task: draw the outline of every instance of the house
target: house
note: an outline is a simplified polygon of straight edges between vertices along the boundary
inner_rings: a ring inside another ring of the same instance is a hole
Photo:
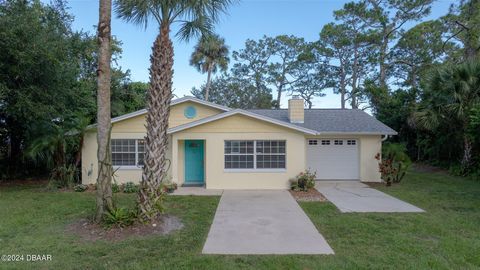
[[[208,189],[288,189],[290,179],[307,169],[315,172],[319,180],[336,179],[376,182],[381,180],[375,155],[381,152],[382,142],[388,136],[398,133],[361,110],[351,109],[304,109],[304,100],[294,97],[288,101],[288,109],[260,110],[233,109],[192,97],[184,97],[171,101],[169,125],[169,147],[167,155],[170,165],[168,170],[169,178],[180,185],[203,185]],[[144,146],[146,110],[135,111],[112,119],[111,147],[115,178],[118,183],[130,182],[139,182],[141,178]],[[86,184],[95,183],[97,175],[97,147],[95,126],[93,125],[85,134],[82,152],[82,183]]]

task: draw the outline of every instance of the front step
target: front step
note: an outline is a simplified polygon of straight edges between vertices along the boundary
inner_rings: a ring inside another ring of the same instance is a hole
[[[202,182],[198,182],[200,183],[186,183],[182,184],[182,187],[204,187],[205,184]]]

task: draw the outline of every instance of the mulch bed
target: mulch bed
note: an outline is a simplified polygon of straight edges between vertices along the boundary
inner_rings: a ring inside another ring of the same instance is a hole
[[[323,202],[328,200],[319,192],[314,188],[313,188],[308,191],[296,191],[290,190],[291,195],[298,201],[316,201]]]
[[[363,183],[369,186],[369,187],[376,188],[380,187],[384,187],[387,185],[383,182],[361,182]],[[396,184],[394,183],[392,183],[392,186]]]
[[[183,223],[176,217],[172,215],[161,215],[154,223],[150,224],[136,223],[130,226],[124,228],[118,227],[106,228],[87,219],[82,219],[67,226],[66,232],[72,234],[79,236],[83,241],[90,242],[94,242],[98,240],[104,240],[114,242],[121,241],[131,237],[139,237],[151,235],[166,235],[175,231],[183,228]]]
[[[37,185],[39,186],[48,184],[48,179],[42,178],[37,178],[39,179],[33,178],[31,179],[24,179],[6,180],[0,181],[0,187],[5,186],[3,187],[16,186],[28,186]]]

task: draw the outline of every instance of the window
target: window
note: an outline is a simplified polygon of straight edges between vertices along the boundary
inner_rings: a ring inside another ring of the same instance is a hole
[[[225,169],[254,169],[254,141],[225,141],[224,148]]]
[[[197,113],[196,114],[196,110],[195,107],[191,106],[189,106],[184,109],[184,116],[189,119],[191,119],[195,117]]]
[[[322,140],[321,143],[323,145],[330,145],[330,140]]]
[[[285,169],[285,141],[256,141],[256,169],[275,169],[280,168]]]
[[[272,141],[268,140],[256,141],[250,140],[248,141],[230,140],[224,142],[224,153],[225,169],[282,169],[286,168],[286,160],[285,156],[286,150],[286,141]]]
[[[318,140],[309,140],[308,143],[310,145],[318,145]]]
[[[343,140],[334,140],[334,145],[343,145]]]
[[[144,159],[145,147],[145,143],[143,139],[139,140],[137,140],[137,164],[141,166],[145,165],[144,164]]]
[[[142,166],[144,158],[144,139],[111,139],[112,166]]]
[[[347,140],[347,145],[356,145],[356,140]]]

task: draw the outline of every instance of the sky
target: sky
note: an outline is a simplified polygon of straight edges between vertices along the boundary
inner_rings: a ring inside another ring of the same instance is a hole
[[[247,39],[259,39],[265,35],[272,36],[284,34],[302,37],[307,41],[317,40],[323,25],[334,21],[333,11],[340,9],[348,1],[338,0],[245,0],[237,3],[229,8],[227,15],[223,15],[214,31],[224,38],[231,52],[242,48]],[[158,32],[158,26],[153,22],[146,28],[124,22],[112,13],[112,34],[123,43],[122,47],[123,51],[122,58],[117,62],[123,70],[130,70],[132,80],[148,82],[149,78],[148,70],[150,63],[149,59],[153,42]],[[206,75],[200,73],[193,67],[189,65],[189,59],[197,40],[192,40],[187,43],[173,37],[175,55],[174,60],[174,75],[173,82],[174,94],[179,97],[190,95],[190,91],[194,86],[198,88],[206,79]],[[98,0],[70,0],[67,5],[71,14],[75,17],[72,27],[76,30],[82,30],[93,34],[98,20]],[[326,96],[315,99],[314,108],[340,108],[340,96],[334,94],[330,91],[326,91]],[[447,14],[449,6],[456,0],[436,0],[433,5],[431,14],[423,20],[434,19]],[[286,106],[288,98],[283,96],[282,107]]]

